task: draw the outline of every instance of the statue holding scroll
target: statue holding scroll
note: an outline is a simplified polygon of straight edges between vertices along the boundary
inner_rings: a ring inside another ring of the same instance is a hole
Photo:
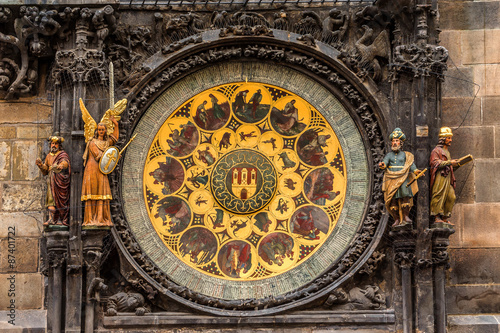
[[[449,150],[452,140],[453,133],[449,127],[441,127],[439,134],[439,139],[438,144],[431,153],[430,162],[431,177],[430,182],[431,196],[430,211],[431,215],[436,217],[435,223],[449,223],[448,219],[451,215],[452,210],[456,199],[455,193],[456,179],[455,181],[454,170],[466,163],[472,161],[472,156],[468,155],[463,157],[458,160],[451,158]]]

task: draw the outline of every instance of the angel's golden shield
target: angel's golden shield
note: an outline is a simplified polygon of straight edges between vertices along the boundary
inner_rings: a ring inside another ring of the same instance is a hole
[[[99,162],[99,167],[100,171],[104,174],[108,174],[112,172],[116,166],[118,162],[120,155],[120,153],[117,147],[113,146],[111,146],[104,152]]]

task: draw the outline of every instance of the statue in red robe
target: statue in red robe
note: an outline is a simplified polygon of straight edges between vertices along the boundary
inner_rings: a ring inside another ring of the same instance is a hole
[[[71,172],[69,155],[63,149],[62,144],[65,140],[59,136],[53,136],[49,138],[50,144],[50,152],[46,157],[44,162],[38,157],[36,163],[43,175],[48,175],[47,180],[47,186],[46,207],[48,208],[49,218],[43,225],[68,225],[69,220],[70,188],[70,178]]]

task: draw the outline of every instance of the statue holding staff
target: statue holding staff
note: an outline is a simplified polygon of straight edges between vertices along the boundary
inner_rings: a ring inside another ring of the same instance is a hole
[[[409,217],[410,211],[413,204],[413,197],[418,191],[417,181],[414,181],[421,171],[417,169],[414,163],[414,156],[412,153],[403,151],[402,148],[403,143],[407,138],[400,128],[396,128],[390,135],[391,145],[391,150],[379,164],[379,168],[385,171],[382,188],[386,207],[389,213],[395,220],[393,227],[400,225],[412,224],[412,220]]]
[[[36,159],[36,164],[41,171],[43,175],[48,175],[47,180],[48,189],[47,187],[46,205],[48,209],[49,218],[44,224],[45,226],[54,225],[61,225],[68,226],[69,221],[70,179],[71,172],[69,155],[64,150],[62,146],[65,138],[55,135],[49,138],[50,144],[50,152],[46,157],[44,162],[39,158]]]

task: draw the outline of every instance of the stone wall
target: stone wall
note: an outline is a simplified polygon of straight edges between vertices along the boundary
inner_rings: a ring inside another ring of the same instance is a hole
[[[12,102],[0,101],[0,294],[0,307],[2,314],[0,321],[0,329],[7,319],[4,313],[13,298],[17,310],[43,309],[44,277],[40,271],[40,241],[42,233],[42,224],[44,220],[44,204],[42,199],[46,188],[45,181],[34,162],[40,155],[44,144],[48,150],[46,138],[51,134],[52,119],[51,114],[52,107],[46,100],[39,102],[37,98],[16,100]],[[15,273],[15,297],[8,297],[8,291],[11,287],[11,281],[6,280]],[[9,232],[11,227],[15,227],[15,237],[9,239]],[[11,268],[12,259],[9,255],[15,256],[15,268]],[[20,324],[18,314],[16,324]]]
[[[458,199],[452,219],[456,226],[456,233],[451,236],[451,266],[447,287],[448,310],[450,314],[500,313],[500,229],[497,224],[500,219],[500,171],[500,71],[500,1],[489,1],[439,0],[441,35],[441,44],[449,50],[450,58],[446,81],[443,87],[443,125],[455,128],[451,150],[452,157],[459,157],[469,153],[475,157],[475,163],[467,165],[457,171],[457,193]]]

